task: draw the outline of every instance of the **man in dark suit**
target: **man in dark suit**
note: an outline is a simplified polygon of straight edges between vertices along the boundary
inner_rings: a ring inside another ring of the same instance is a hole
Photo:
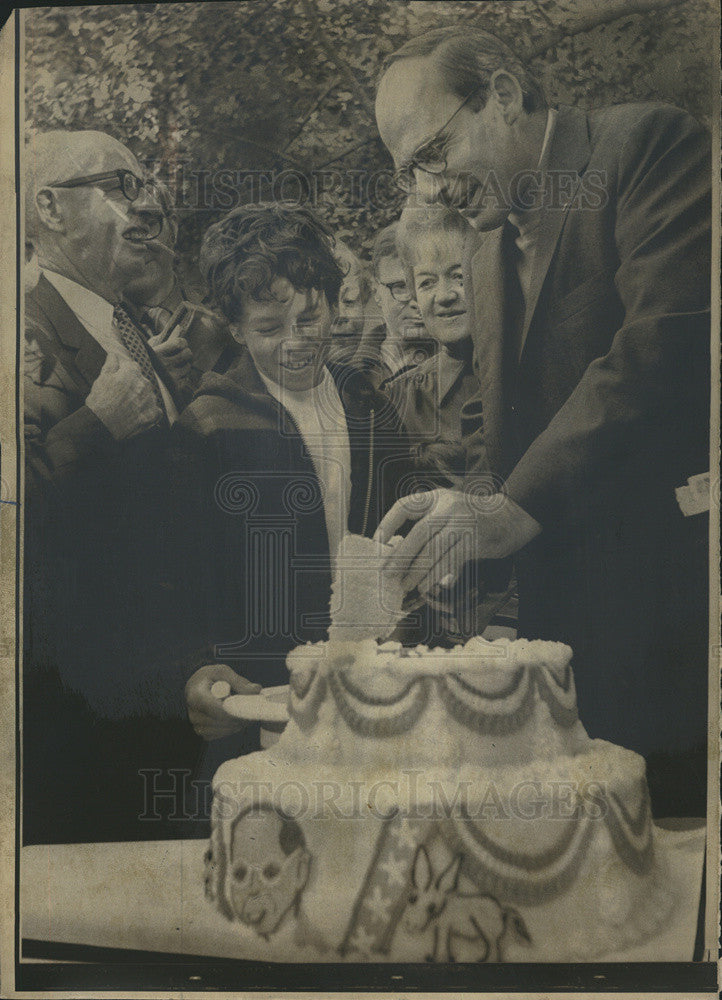
[[[28,147],[27,223],[42,272],[26,303],[24,395],[25,422],[24,729],[24,841],[153,838],[159,824],[140,823],[148,779],[139,772],[181,761],[183,740],[193,736],[184,718],[182,669],[176,665],[171,610],[176,555],[166,543],[165,515],[169,508],[169,433],[181,402],[160,350],[149,350],[146,333],[120,305],[125,288],[142,276],[149,285],[164,269],[152,240],[163,224],[159,205],[148,192],[140,165],[130,151],[109,136],[97,132],[49,133],[35,136]]]
[[[188,293],[178,273],[176,247],[179,225],[171,193],[165,184],[154,178],[151,191],[161,206],[163,214],[163,228],[152,244],[156,254],[155,267],[142,271],[124,287],[123,301],[139,322],[153,332],[148,342],[151,349],[158,353],[172,376],[177,393],[184,405],[190,401],[205,371],[223,372],[237,354],[236,346],[226,325],[218,314],[201,304],[199,297]]]
[[[706,525],[683,519],[673,493],[690,476],[705,470],[709,459],[710,150],[708,136],[685,112],[663,104],[630,104],[588,112],[573,108],[549,109],[531,73],[501,41],[483,32],[451,28],[415,38],[392,57],[380,84],[376,107],[380,132],[395,161],[399,183],[424,201],[445,200],[488,236],[468,266],[476,366],[481,389],[462,414],[470,473],[467,492],[439,492],[432,510],[410,532],[401,555],[413,561],[406,581],[429,589],[443,568],[452,574],[471,556],[494,559],[517,554],[521,635],[563,640],[574,647],[580,714],[590,732],[646,754],[657,812],[704,809],[706,724],[707,626]],[[474,522],[472,552],[452,538],[459,517]],[[380,534],[391,534],[409,514],[403,501],[388,515]]]

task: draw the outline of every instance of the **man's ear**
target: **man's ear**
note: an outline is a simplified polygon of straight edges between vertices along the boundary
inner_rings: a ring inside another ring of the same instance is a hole
[[[304,888],[308,879],[310,871],[311,858],[309,852],[304,848],[299,848],[298,856],[294,864],[295,870],[295,881],[298,888],[300,889]]]
[[[39,220],[47,229],[58,232],[64,232],[65,228],[63,214],[55,194],[51,188],[40,188],[37,193],[35,199],[36,208]]]
[[[523,93],[520,83],[515,75],[504,69],[497,69],[490,78],[490,89],[491,95],[501,107],[503,118],[509,126],[516,121],[523,110]]]

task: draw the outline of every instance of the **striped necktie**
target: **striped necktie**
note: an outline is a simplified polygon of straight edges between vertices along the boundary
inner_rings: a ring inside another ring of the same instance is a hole
[[[132,359],[138,364],[143,375],[150,384],[162,413],[167,418],[166,408],[154,369],[152,365],[146,344],[142,335],[127,312],[120,306],[115,306],[113,313],[113,318],[123,343]]]

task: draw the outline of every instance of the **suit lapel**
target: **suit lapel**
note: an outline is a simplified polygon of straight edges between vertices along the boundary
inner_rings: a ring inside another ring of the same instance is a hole
[[[559,108],[543,180],[544,204],[542,213],[522,331],[519,355],[523,353],[529,329],[537,307],[541,291],[553,257],[567,215],[581,181],[581,175],[588,162],[590,154],[587,117],[585,111],[563,106]],[[571,183],[566,182],[566,177],[571,177]]]
[[[80,322],[63,298],[45,277],[41,275],[37,285],[31,295],[44,315],[48,325],[53,329],[57,341],[55,349],[63,364],[75,377],[81,389],[86,395],[98,376],[107,356],[105,351]]]

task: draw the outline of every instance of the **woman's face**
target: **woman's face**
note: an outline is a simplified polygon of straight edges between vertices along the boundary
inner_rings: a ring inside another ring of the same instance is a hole
[[[442,345],[456,343],[470,335],[463,282],[462,262],[465,244],[464,237],[455,233],[436,233],[421,237],[415,249],[413,271],[416,299],[428,334]]]

